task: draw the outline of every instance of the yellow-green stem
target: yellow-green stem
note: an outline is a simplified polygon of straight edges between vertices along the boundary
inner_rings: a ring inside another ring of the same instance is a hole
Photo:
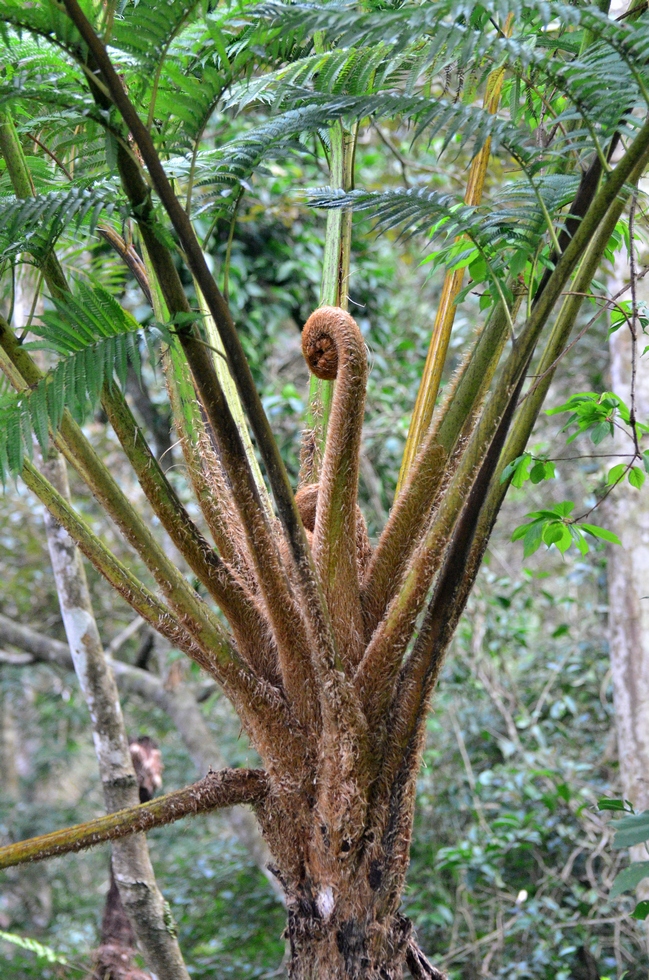
[[[320,306],[337,306],[347,311],[352,225],[352,211],[335,208],[328,211],[327,215],[320,301]],[[312,374],[310,382],[309,403],[307,414],[307,432],[308,446],[300,482],[304,483],[317,482],[324,453],[325,443],[332,403],[334,382],[319,379]],[[331,149],[330,164],[330,180],[332,188],[347,191],[353,187],[353,171],[356,134],[345,129],[339,120],[330,130]]]
[[[446,274],[422,377],[414,409],[397,484],[397,494],[404,483],[431,422],[456,313],[456,302],[463,285],[465,271],[463,268]],[[475,206],[481,202],[490,153],[491,141],[489,137],[472,162],[464,199],[467,205]],[[483,106],[489,113],[494,114],[498,108],[504,77],[504,68],[499,68],[488,77]],[[513,15],[509,14],[503,33],[510,35],[513,25]]]

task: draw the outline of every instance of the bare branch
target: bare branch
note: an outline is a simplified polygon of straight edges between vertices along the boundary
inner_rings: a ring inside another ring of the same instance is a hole
[[[269,784],[267,774],[262,770],[226,769],[210,773],[197,783],[144,804],[127,808],[82,824],[0,848],[0,868],[38,861],[89,848],[101,843],[125,837],[176,821],[188,815],[244,803],[258,803],[266,796]]]
[[[107,241],[122,259],[135,277],[147,300],[151,304],[152,299],[150,285],[144,264],[132,244],[127,244],[121,236],[109,225],[100,225],[97,230],[99,235]]]
[[[227,767],[217,742],[205,722],[192,688],[185,684],[169,690],[154,673],[113,658],[111,664],[120,692],[139,696],[161,708],[173,722],[198,772],[203,772],[213,766],[220,770]],[[68,645],[18,623],[0,613],[0,634],[6,642],[28,652],[23,654],[0,653],[0,661],[22,666],[35,661],[53,664],[65,670],[74,670]],[[277,879],[268,869],[270,854],[253,815],[243,807],[235,806],[226,814],[233,833],[250,854],[252,859],[267,879],[272,890],[280,900],[284,901],[284,893]],[[135,625],[141,625],[142,620],[136,620],[117,636],[117,640]]]

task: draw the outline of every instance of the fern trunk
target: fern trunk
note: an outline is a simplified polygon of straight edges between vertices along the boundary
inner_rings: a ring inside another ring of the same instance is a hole
[[[345,831],[357,844],[344,837],[335,842],[335,830],[307,797],[293,800],[290,810],[267,803],[261,815],[261,821],[277,864],[274,870],[285,889],[288,918],[286,936],[289,946],[288,977],[292,980],[401,980],[402,976],[419,975],[407,965],[416,947],[411,922],[399,911],[407,866],[413,819],[415,770],[405,778],[406,792],[395,783],[377,796],[374,807]],[[442,974],[430,966],[430,972],[421,975],[441,978]],[[365,781],[367,773],[357,772],[357,782]],[[380,777],[376,783],[386,785]]]
[[[358,890],[364,891],[362,882],[352,884],[347,894],[342,896],[340,915],[324,923],[319,915],[306,912],[294,913],[289,917],[288,934],[291,950],[288,974],[291,980],[402,980],[406,966],[406,921],[395,915],[379,921],[359,901]]]

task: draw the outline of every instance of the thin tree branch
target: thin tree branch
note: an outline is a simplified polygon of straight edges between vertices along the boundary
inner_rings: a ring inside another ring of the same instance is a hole
[[[123,238],[109,225],[100,225],[97,229],[98,234],[107,241],[125,263],[137,281],[148,302],[152,304],[151,290],[144,264],[132,244],[127,245]]]
[[[174,822],[188,815],[245,803],[258,803],[267,795],[269,787],[268,775],[262,770],[238,769],[227,769],[209,773],[200,781],[181,790],[162,796],[147,803],[127,808],[82,824],[0,848],[0,869],[38,861],[84,850],[102,843],[122,838]]]
[[[63,620],[78,681],[90,714],[97,758],[106,810],[112,813],[137,804],[139,794],[114,675],[103,649],[93,611],[80,552],[75,543],[47,510],[45,520],[49,552]],[[189,980],[177,938],[165,928],[164,900],[156,882],[146,840],[142,835],[126,841],[115,841],[112,850],[112,870],[121,901],[151,967],[162,980]],[[51,453],[41,466],[43,474],[69,503],[70,497],[66,464],[60,455]]]
[[[69,180],[72,181],[72,175],[65,165],[54,152],[49,149],[36,135],[30,132],[26,132],[25,135],[41,148],[62,171]]]

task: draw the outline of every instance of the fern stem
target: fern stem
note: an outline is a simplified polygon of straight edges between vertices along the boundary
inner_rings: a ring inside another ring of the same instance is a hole
[[[223,407],[216,413],[222,418],[228,411],[232,427],[228,433],[222,425],[215,433],[224,467],[232,490],[231,498],[225,505],[238,511],[256,581],[264,599],[277,649],[283,681],[289,698],[301,721],[314,722],[313,713],[316,703],[305,626],[292,596],[290,586],[271,529],[270,521],[272,516],[263,481],[259,472],[263,498],[257,485],[240,427],[234,418],[233,409],[239,408],[239,423],[244,428],[253,460],[252,449],[236,390],[231,387],[229,393],[221,381],[232,383],[226,364],[221,364],[218,352],[221,340],[210,314],[212,333],[208,324],[208,337],[218,345],[211,350],[204,349],[203,357],[213,359],[211,366],[217,377],[216,396],[221,398]],[[144,256],[149,272],[156,315],[166,318],[169,306],[152,259],[152,244],[150,240],[144,248]],[[233,620],[233,625],[244,648],[250,647],[250,627],[262,637],[266,631],[255,619],[255,610],[248,607],[246,619]],[[173,373],[172,385],[182,381],[183,366],[171,355],[169,368]],[[193,436],[181,414],[178,419],[180,430],[189,441]],[[204,311],[209,313],[200,287],[195,283],[198,297]],[[201,477],[193,467],[191,475],[198,483]],[[260,652],[263,658],[264,646],[262,642]],[[186,354],[186,341],[182,348]]]
[[[212,351],[212,357],[215,371],[238,429],[260,498],[268,518],[272,518],[272,507],[254,449],[237,389],[230,372],[224,347],[219,333],[199,285],[194,282],[199,308],[203,318],[203,325],[208,343]]]
[[[602,257],[629,198],[629,192],[622,192],[609,209],[604,220],[593,239],[580,265],[569,293],[565,298],[542,353],[535,371],[539,378],[522,400],[501,457],[500,472],[512,460],[523,453],[554,376],[560,358],[575,324],[580,309],[601,261]],[[500,506],[511,481],[495,481],[485,504],[486,511],[490,513]],[[629,177],[628,185],[635,186],[642,175],[642,164]]]
[[[351,248],[352,220],[352,211],[335,208],[327,212],[320,300],[320,305],[339,307],[346,311],[348,307],[348,284]],[[309,400],[301,460],[300,484],[317,483],[325,450],[326,437],[332,405],[334,382],[320,379],[313,374],[310,379]],[[330,155],[330,180],[332,188],[347,191],[353,188],[353,167],[356,133],[345,130],[341,121],[337,121],[330,129],[331,150]]]
[[[155,540],[149,529],[129,502],[66,410],[59,433],[55,437],[67,459],[85,480],[93,493],[140,556],[174,606],[193,618],[195,627],[202,622],[215,646],[215,653],[228,660],[233,654],[220,622],[198,598]],[[106,385],[104,392],[104,407],[145,492],[165,527],[197,575],[209,588],[217,591],[221,600],[232,613],[240,629],[245,621],[245,603],[236,611],[236,589],[231,589],[233,580],[181,506],[137,426],[121,392]],[[33,196],[33,187],[12,119],[5,112],[0,120],[0,145],[18,196]],[[0,334],[0,343],[29,385],[37,383],[43,377],[29,355],[19,345],[8,327]],[[55,294],[64,294],[70,291],[56,255],[51,251],[43,265],[43,275]]]
[[[94,57],[103,77],[102,89],[108,91],[139,147],[155,187],[178,235],[189,267],[199,284],[220,332],[237,386],[249,417],[277,499],[281,517],[286,524],[292,548],[298,561],[307,558],[306,544],[285,469],[262,406],[244,352],[229,311],[207,267],[205,259],[190,222],[175,194],[155,149],[151,136],[128,97],[104,47],[76,0],[65,0],[66,9]],[[170,309],[189,311],[184,293],[169,254],[146,225],[143,215],[141,228],[153,262],[159,261],[158,273],[163,289],[170,291],[167,300]],[[184,331],[178,331],[209,416],[215,401],[217,379],[200,346]],[[133,169],[123,176],[127,192],[131,191],[140,174]],[[150,206],[147,188],[143,185],[135,201],[136,207]],[[217,414],[210,419],[216,433],[223,429],[223,417]]]
[[[231,259],[234,236],[238,211],[243,196],[244,190],[242,185],[237,194],[230,223],[229,231],[223,268],[223,295],[226,303],[229,303],[229,276]]]
[[[292,766],[303,757],[304,746],[295,742],[300,739],[299,727],[288,711],[285,700],[269,685],[259,681],[229,645],[224,648],[222,640],[212,629],[197,625],[197,617],[190,611],[170,602],[171,609],[167,607],[137,579],[110,551],[67,502],[31,463],[27,461],[21,474],[25,483],[79,546],[82,552],[132,608],[173,644],[219,681],[234,706],[246,729],[267,764],[272,767],[282,762]]]
[[[7,109],[0,109],[0,148],[16,197],[23,199],[34,197],[35,193],[33,182],[28,169],[24,153],[10,113]],[[50,251],[41,262],[42,271],[51,293],[54,298],[60,298],[68,292],[67,284],[61,267],[54,253]]]
[[[198,282],[217,325],[227,353],[229,364],[253,430],[270,482],[298,576],[298,584],[313,640],[313,650],[321,680],[327,682],[320,691],[333,725],[342,700],[349,695],[348,687],[337,674],[339,659],[325,603],[287,473],[258,393],[248,363],[229,310],[209,271],[192,226],[167,177],[149,133],[127,95],[104,47],[76,0],[64,0],[67,13],[79,31],[103,78],[101,89],[108,87],[112,101],[119,110],[142,154],[154,186],[177,233],[190,270]],[[235,425],[206,351],[190,331],[182,330],[179,335],[208,418],[215,432],[228,441],[231,461],[245,457]],[[181,310],[188,307],[171,256],[146,223],[152,218],[148,192],[144,186],[133,194],[133,203],[140,208],[140,226],[154,263],[158,260],[161,283]],[[139,170],[124,153],[122,178],[127,193],[142,183]],[[93,76],[88,74],[89,85],[93,86]],[[174,301],[169,309],[177,308]]]
[[[135,510],[83,434],[80,428],[66,409],[63,416],[59,432],[54,435],[54,443],[83,479],[108,515],[113,519],[128,542],[135,548],[171,604],[184,619],[190,631],[194,631],[207,650],[212,649],[217,662],[223,664],[237,658],[218,619],[198,597],[159,545],[145,522]],[[28,387],[37,384],[42,378],[42,374],[29,355],[18,343],[8,324],[0,318],[0,345]]]
[[[565,299],[542,355],[537,373],[544,374],[542,380],[523,401],[513,423],[486,493],[482,492],[478,514],[474,516],[468,535],[457,535],[447,556],[443,572],[433,594],[414,650],[402,669],[391,711],[392,743],[386,763],[396,769],[398,757],[403,759],[421,721],[423,704],[427,701],[438,678],[445,651],[470,593],[497,516],[508,489],[510,480],[500,481],[498,475],[509,462],[523,452],[552,380],[557,360],[564,349],[591,281],[596,273],[607,245],[629,197],[629,193],[623,193],[611,204],[583,258],[573,284],[574,288]],[[648,153],[637,165],[629,176],[629,184],[635,185],[648,161]]]
[[[75,541],[85,556],[137,613],[159,632],[186,651],[195,650],[197,646],[187,631],[177,624],[169,609],[132,574],[94,533],[70,505],[41,474],[32,463],[26,462],[21,475],[25,483]]]
[[[625,155],[597,194],[569,245],[559,260],[543,293],[536,304],[503,368],[499,385],[493,392],[462,454],[461,461],[419,549],[383,621],[374,634],[358,670],[356,682],[372,719],[380,716],[391,693],[396,670],[434,574],[440,566],[444,551],[466,500],[471,492],[478,474],[505,417],[512,412],[511,403],[518,395],[522,381],[542,330],[570,276],[586,251],[630,175],[640,172],[649,160],[649,119]]]
[[[261,628],[260,619],[250,597],[208,543],[190,518],[146,442],[126,402],[114,385],[106,385],[103,392],[102,403],[109,416],[110,422],[149,502],[173,542],[199,580],[203,583],[224,613],[237,634],[244,637],[254,621],[257,629]]]
[[[398,494],[405,481],[430,424],[436,402],[449,343],[457,309],[456,302],[464,280],[465,269],[460,269],[446,274],[422,377],[416,400],[398,479],[396,493]],[[465,204],[475,206],[481,202],[491,149],[491,139],[488,138],[472,162],[464,198]],[[503,68],[498,68],[488,77],[483,106],[491,114],[495,114],[498,108],[505,73]],[[509,14],[504,27],[504,35],[509,36],[513,27],[513,14]],[[496,287],[501,291],[496,280]]]

